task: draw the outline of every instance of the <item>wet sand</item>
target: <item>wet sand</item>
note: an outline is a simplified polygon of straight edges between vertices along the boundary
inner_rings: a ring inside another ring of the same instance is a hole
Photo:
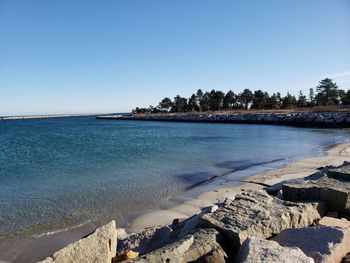
[[[329,147],[325,152],[325,156],[319,157],[312,157],[303,159],[289,163],[281,168],[276,169],[272,169],[266,172],[256,174],[245,178],[244,181],[236,182],[229,181],[223,186],[213,181],[206,185],[203,185],[162,201],[154,208],[131,213],[126,218],[126,223],[117,222],[118,225],[124,227],[129,233],[141,231],[145,228],[163,224],[170,224],[176,218],[185,218],[191,216],[199,211],[203,207],[225,200],[227,198],[234,198],[235,194],[242,189],[262,189],[264,184],[271,185],[287,179],[297,178],[301,178],[311,174],[319,167],[331,165],[339,165],[346,161],[350,161],[350,143],[344,143]],[[15,238],[6,241],[6,243],[0,241],[0,263],[5,262],[34,262],[43,259],[72,242],[92,232],[98,225],[91,223],[78,228],[38,238],[28,238],[19,240]],[[229,178],[229,174],[224,176]]]
[[[143,212],[133,220],[128,227],[127,231],[132,232],[136,232],[148,227],[160,224],[170,224],[174,218],[185,218],[199,212],[200,208],[219,202],[223,201],[227,198],[233,198],[242,189],[264,189],[263,184],[271,185],[287,179],[301,178],[309,175],[315,172],[317,168],[332,165],[339,165],[346,161],[350,161],[350,143],[345,143],[327,147],[326,155],[321,157],[315,157],[305,158],[288,164],[280,168],[261,173],[247,177],[242,182],[200,193],[198,196],[187,196],[172,198],[168,200],[162,201],[158,208]]]

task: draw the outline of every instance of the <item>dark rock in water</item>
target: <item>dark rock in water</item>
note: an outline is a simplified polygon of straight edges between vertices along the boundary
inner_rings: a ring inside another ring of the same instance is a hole
[[[123,261],[126,262],[142,262],[161,263],[165,262],[178,263],[198,261],[203,262],[225,262],[225,258],[226,254],[221,247],[218,242],[222,239],[221,235],[216,230],[212,229],[199,229],[194,232],[186,236],[180,240],[153,251],[145,255],[139,257],[134,260]]]
[[[350,182],[346,182],[333,179],[325,176],[317,180],[303,181],[298,182],[300,183],[288,183],[283,185],[283,199],[291,201],[322,201],[326,202],[329,210],[339,212],[337,213],[343,214],[347,213],[350,207],[349,197],[350,191]]]
[[[262,262],[266,263],[279,262],[307,263],[314,263],[314,260],[310,257],[306,256],[303,251],[296,247],[288,248],[290,247],[283,247],[276,242],[252,237],[246,239],[242,245],[236,258],[236,262],[243,263],[253,263]]]
[[[321,262],[340,262],[349,250],[350,246],[350,235],[349,228],[338,228],[332,227],[321,226],[317,227],[286,229],[271,240],[278,242],[281,246],[288,247],[298,247],[308,256],[313,258],[316,263]]]
[[[226,202],[224,206],[220,208],[212,214],[207,214],[202,216],[197,226],[205,228],[214,228],[223,234],[232,251],[230,256],[235,255],[243,242],[247,237],[254,236],[262,238],[268,238],[279,233],[286,228],[295,227],[303,227],[308,226],[321,218],[326,212],[325,203],[295,203],[281,200],[269,195],[264,191],[245,191],[236,195],[235,199],[230,202]]]

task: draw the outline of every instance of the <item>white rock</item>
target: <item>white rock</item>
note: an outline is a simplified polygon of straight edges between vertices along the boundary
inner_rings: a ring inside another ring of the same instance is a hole
[[[52,257],[49,257],[40,263],[77,263],[86,262],[111,263],[113,258],[116,256],[116,241],[117,237],[115,220],[101,227],[96,229],[93,233],[86,237],[81,239],[54,253]]]
[[[261,262],[268,263],[275,262],[288,263],[286,262],[295,263],[314,263],[314,261],[311,257],[307,257],[300,248],[292,247],[294,248],[284,247],[280,246],[277,242],[251,237],[245,240],[237,255],[236,262],[245,263],[254,263]]]
[[[341,228],[322,226],[315,227],[287,229],[283,231],[271,240],[277,241],[280,245],[288,247],[298,247],[308,256],[313,258],[316,263],[339,263],[349,250],[350,246],[350,235],[349,228]]]

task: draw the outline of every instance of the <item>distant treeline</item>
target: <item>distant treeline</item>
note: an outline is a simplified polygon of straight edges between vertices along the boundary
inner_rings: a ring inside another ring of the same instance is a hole
[[[274,93],[270,96],[268,92],[260,90],[253,91],[246,89],[237,94],[230,90],[226,94],[219,90],[213,90],[205,93],[200,89],[189,98],[185,98],[178,95],[172,100],[166,97],[156,107],[152,106],[148,108],[142,108],[136,107],[133,111],[133,113],[187,112],[200,111],[215,111],[222,110],[245,109],[282,109],[300,107],[327,106],[330,105],[345,105],[350,104],[350,89],[346,92],[338,88],[337,84],[331,78],[327,78],[320,81],[315,93],[314,88],[310,88],[308,96],[304,95],[302,91],[299,91],[298,97],[293,96],[288,91],[286,96],[282,97],[280,93]]]

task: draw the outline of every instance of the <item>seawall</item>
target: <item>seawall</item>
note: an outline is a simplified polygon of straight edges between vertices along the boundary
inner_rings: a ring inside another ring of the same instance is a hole
[[[110,115],[98,116],[97,119],[114,120],[128,120],[151,121],[185,122],[223,123],[252,124],[262,124],[285,125],[303,127],[335,128],[346,128],[350,127],[350,111],[344,112],[309,112],[269,113],[221,113],[185,114],[145,114],[123,115]]]

